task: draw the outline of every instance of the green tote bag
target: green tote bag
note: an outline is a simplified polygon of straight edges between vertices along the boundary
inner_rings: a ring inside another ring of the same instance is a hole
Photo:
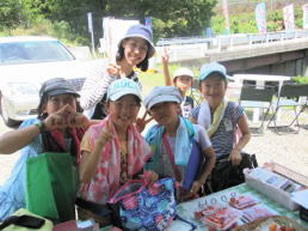
[[[77,170],[73,163],[73,159],[69,153],[57,153],[49,152],[47,153],[39,154],[38,156],[27,160],[26,171],[26,208],[31,212],[57,222],[71,220],[75,218],[74,204],[78,187],[78,177]]]

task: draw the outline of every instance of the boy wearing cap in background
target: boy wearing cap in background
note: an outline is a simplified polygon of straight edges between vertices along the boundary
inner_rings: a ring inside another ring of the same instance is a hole
[[[80,108],[77,101],[79,95],[71,84],[66,80],[62,78],[56,78],[44,82],[39,92],[40,100],[38,108],[38,118],[25,120],[20,126],[18,130],[14,130],[4,133],[0,138],[0,153],[5,154],[11,154],[21,149],[21,154],[19,159],[14,167],[10,177],[0,189],[0,221],[4,219],[18,209],[26,207],[25,193],[26,165],[27,159],[35,157],[44,152],[69,152],[75,158],[75,162],[78,162],[80,149],[79,145],[85,130],[89,125],[89,121],[82,113],[78,112]]]
[[[174,85],[175,87],[179,89],[180,93],[183,98],[183,100],[180,106],[181,106],[181,113],[184,118],[190,119],[191,117],[191,113],[192,109],[194,106],[194,101],[192,97],[186,95],[189,90],[191,89],[194,77],[193,72],[189,69],[184,67],[180,68],[179,68],[174,72],[172,78],[172,82],[170,76],[169,69],[168,64],[169,66],[169,56],[167,50],[165,49],[163,54],[162,55],[163,72],[166,86],[170,86]]]
[[[92,69],[93,73],[89,73],[81,91],[81,105],[88,117],[92,119],[103,119],[107,114],[105,106],[106,104],[106,92],[109,85],[116,79],[126,77],[136,82],[141,87],[137,74],[134,70],[135,66],[139,68],[143,71],[147,71],[149,63],[149,59],[154,55],[155,49],[152,40],[152,34],[150,30],[143,25],[133,25],[128,30],[122,39],[118,42],[118,49],[114,63],[111,63],[107,66],[102,68],[103,71]]]
[[[177,181],[182,183],[187,172],[197,170],[195,169],[187,169],[189,159],[192,154],[192,148],[193,142],[199,143],[200,149],[206,160],[202,167],[200,172],[195,179],[190,179],[192,180],[191,184],[183,196],[183,197],[177,199],[189,199],[196,195],[205,182],[215,164],[215,154],[212,148],[211,143],[206,134],[206,132],[202,126],[193,124],[188,120],[178,115],[178,110],[182,100],[182,97],[177,88],[170,86],[164,86],[160,87],[155,87],[144,100],[145,106],[151,115],[159,125],[152,126],[146,136],[146,138],[152,149],[153,155],[146,165],[146,169],[150,169],[158,173],[161,177],[168,176],[174,177]]]
[[[238,166],[241,162],[242,158],[240,153],[241,151],[249,141],[251,136],[244,111],[242,107],[233,102],[227,102],[225,99],[225,95],[227,87],[227,76],[225,67],[223,65],[214,62],[214,63],[205,64],[201,67],[199,79],[200,83],[200,92],[204,98],[204,102],[193,110],[193,120],[204,127],[207,131],[207,133],[210,138],[216,154],[217,162],[222,159],[226,159],[230,160],[233,166]],[[235,141],[237,127],[242,135],[238,142]],[[214,182],[213,190],[216,191],[215,186],[216,182]]]
[[[141,101],[140,88],[135,82],[126,78],[114,81],[109,87],[107,93],[107,102],[108,116],[100,123],[89,128],[83,138],[81,145],[81,150],[82,156],[80,165],[81,195],[83,200],[105,205],[118,189],[122,185],[142,170],[145,163],[152,154],[151,149],[134,125],[140,106]],[[155,181],[159,177],[154,172],[150,171],[145,174],[149,177],[146,180],[150,183]]]

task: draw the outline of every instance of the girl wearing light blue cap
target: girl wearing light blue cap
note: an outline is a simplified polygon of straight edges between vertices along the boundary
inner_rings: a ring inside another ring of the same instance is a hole
[[[155,49],[152,40],[152,34],[150,30],[143,25],[132,25],[119,42],[115,63],[111,63],[106,66],[101,68],[101,70],[93,69],[91,74],[89,73],[81,91],[81,96],[80,103],[86,114],[89,118],[96,119],[103,119],[107,114],[105,106],[106,100],[106,92],[109,85],[116,79],[125,77],[133,80],[141,86],[137,74],[134,70],[135,66],[139,68],[143,71],[147,71],[149,63],[149,59],[154,55]]]
[[[109,87],[107,93],[107,103],[108,115],[101,123],[91,126],[84,135],[81,145],[81,152],[82,156],[80,164],[81,196],[83,200],[105,205],[110,198],[115,194],[119,187],[131,179],[142,170],[144,165],[152,154],[150,147],[138,131],[134,124],[140,108],[141,97],[139,86],[133,81],[125,78],[114,81]],[[157,178],[157,174],[151,171],[146,173],[148,182],[154,182]]]
[[[204,98],[204,102],[202,104],[195,108],[192,114],[195,121],[206,129],[215,150],[217,161],[222,160],[230,160],[233,166],[238,166],[241,162],[242,158],[240,152],[249,141],[251,137],[246,117],[242,107],[233,102],[229,102],[225,100],[225,95],[227,87],[227,76],[225,67],[223,65],[214,62],[214,63],[205,64],[201,67],[199,79],[200,81],[200,90]],[[242,136],[236,143],[236,132],[238,127]],[[216,191],[224,189],[223,187],[215,187],[216,183],[213,181],[213,190]]]
[[[146,169],[151,169],[161,176],[172,176],[182,185],[183,193],[178,199],[183,200],[190,199],[199,192],[200,188],[204,185],[215,164],[215,155],[210,141],[203,127],[199,125],[194,125],[188,120],[178,115],[180,105],[182,98],[179,92],[175,87],[166,86],[155,87],[145,99],[144,103],[150,114],[158,124],[151,127],[145,138],[152,147],[153,155],[146,165]],[[202,159],[203,155],[207,161],[203,164]],[[200,167],[200,173],[198,170]]]

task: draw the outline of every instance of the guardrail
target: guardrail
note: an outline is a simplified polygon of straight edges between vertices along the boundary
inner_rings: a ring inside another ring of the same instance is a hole
[[[161,47],[178,45],[195,44],[206,43],[209,49],[214,48],[230,47],[240,45],[248,45],[273,42],[287,40],[295,39],[304,37],[308,37],[308,30],[300,30],[296,31],[290,32],[285,31],[275,32],[271,32],[260,34],[261,33],[255,34],[238,34],[224,35],[220,35],[213,37],[204,37],[200,36],[190,37],[166,38],[162,38],[157,41],[156,46]]]
[[[220,51],[238,47],[243,46],[251,46],[267,44],[276,42],[287,41],[293,40],[306,37],[308,38],[308,30],[297,30],[299,31],[289,32],[282,31],[278,32],[272,32],[261,34],[243,34],[221,35],[213,37],[203,37],[199,36],[195,37],[184,37],[168,39],[169,38],[160,39],[156,44],[157,57],[160,57],[164,49],[167,48],[169,53],[169,61],[173,62],[203,58],[210,51]],[[156,58],[155,62],[161,62],[160,58]]]

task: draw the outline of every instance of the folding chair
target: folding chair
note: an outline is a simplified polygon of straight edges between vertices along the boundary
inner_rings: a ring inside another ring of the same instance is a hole
[[[299,97],[308,96],[308,84],[284,84],[281,89],[275,108],[275,111],[270,120],[267,126],[270,127],[270,124],[273,123],[275,131],[278,133],[278,127],[287,128],[291,129],[290,128],[295,122],[298,128],[298,129],[296,133],[298,133],[300,128],[298,119],[300,115],[305,109],[307,106],[307,102],[303,103],[299,101]],[[293,109],[294,117],[292,121],[290,123],[286,125],[282,125],[278,126],[277,123],[277,118],[278,112],[282,107],[287,108],[291,108]],[[302,108],[298,111],[297,112],[298,107]]]
[[[246,108],[250,108],[254,109],[254,113],[256,113],[256,110],[260,110],[262,109],[263,116],[261,124],[257,129],[258,132],[263,133],[264,126],[263,126],[271,107],[273,95],[275,94],[274,88],[265,86],[260,87],[256,86],[248,85],[243,85],[241,91],[239,102],[239,103],[244,109]]]

